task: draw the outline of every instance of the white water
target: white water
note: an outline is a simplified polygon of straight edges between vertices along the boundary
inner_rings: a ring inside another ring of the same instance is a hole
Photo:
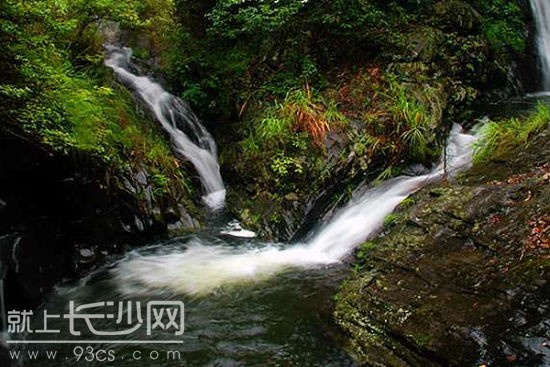
[[[206,194],[203,198],[206,204],[213,209],[224,207],[225,197],[225,190],[218,163],[216,146],[214,140],[185,102],[164,90],[161,86],[146,77],[136,75],[130,71],[133,66],[131,62],[131,49],[106,46],[109,55],[105,62],[108,67],[112,68],[120,81],[137,93],[142,100],[147,104],[165,130],[171,137],[173,148],[177,154],[186,158],[193,164],[198,173]]]
[[[199,237],[187,244],[187,248],[171,254],[142,256],[138,255],[121,263],[113,270],[121,287],[128,292],[161,288],[193,295],[204,295],[223,285],[262,280],[290,267],[314,267],[339,262],[358,245],[378,232],[386,216],[391,213],[401,201],[427,184],[439,181],[444,177],[444,167],[441,163],[428,174],[419,176],[402,176],[388,181],[375,188],[369,190],[340,210],[336,215],[309,243],[292,245],[285,248],[280,245],[267,244],[259,248],[236,248],[219,245],[206,245]],[[447,175],[452,176],[471,166],[473,145],[476,138],[461,132],[461,127],[456,124],[451,133],[446,147],[447,167]]]
[[[538,50],[544,90],[550,91],[550,0],[531,0],[531,6],[536,23],[537,31],[537,46]]]

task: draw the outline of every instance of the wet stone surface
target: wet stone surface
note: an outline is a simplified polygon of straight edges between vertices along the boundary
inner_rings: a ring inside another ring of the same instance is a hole
[[[549,276],[550,252],[548,217],[550,210],[550,145],[544,133],[531,146],[500,161],[475,168],[457,183],[449,183],[427,188],[405,201],[380,237],[363,245],[357,254],[356,275],[345,284],[338,295],[335,318],[349,337],[349,348],[364,364],[376,366],[546,366],[550,364]]]

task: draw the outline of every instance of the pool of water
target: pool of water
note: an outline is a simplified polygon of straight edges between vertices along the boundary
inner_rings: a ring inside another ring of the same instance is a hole
[[[76,305],[107,301],[115,302],[115,307],[108,310],[117,312],[118,301],[141,302],[142,315],[146,314],[145,304],[149,301],[182,301],[185,308],[185,332],[180,336],[174,336],[174,330],[153,330],[149,336],[144,327],[125,337],[102,337],[94,335],[82,324],[77,329],[83,333],[77,337],[70,334],[67,319],[50,319],[46,328],[60,330],[57,334],[28,334],[25,340],[69,340],[75,343],[51,344],[21,344],[18,350],[22,352],[21,363],[26,366],[73,366],[79,360],[89,359],[88,365],[149,366],[355,366],[349,355],[338,347],[331,318],[333,297],[344,277],[349,276],[349,267],[343,264],[306,270],[288,270],[266,281],[241,283],[220,288],[205,296],[189,296],[166,289],[149,289],[145,291],[138,286],[134,288],[129,284],[120,284],[120,279],[110,270],[136,253],[117,260],[74,284],[62,284],[40,310],[35,311],[33,329],[42,329],[45,309],[49,315],[69,314],[69,302],[74,301]],[[190,240],[199,238],[203,241],[213,241],[235,246],[250,245],[205,234],[178,238],[149,246],[138,251],[142,255],[154,255],[183,251]],[[112,319],[91,320],[96,330],[121,330]],[[130,340],[158,341],[163,340],[176,340],[179,344],[130,344]],[[116,339],[117,343],[103,342],[80,343],[79,340],[95,340]],[[48,359],[45,352],[57,351],[55,360]],[[33,361],[27,353],[38,351],[39,357]],[[115,360],[98,361],[110,357]]]

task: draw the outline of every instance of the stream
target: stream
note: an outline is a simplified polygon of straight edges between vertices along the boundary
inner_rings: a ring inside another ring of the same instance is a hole
[[[226,366],[321,366],[353,366],[353,359],[336,345],[337,335],[332,335],[331,306],[338,286],[351,270],[345,261],[359,244],[378,233],[386,216],[407,197],[426,185],[456,174],[471,166],[474,136],[464,133],[459,125],[455,125],[450,133],[445,153],[446,161],[418,176],[401,176],[376,185],[357,188],[349,204],[336,212],[330,220],[308,236],[308,241],[289,244],[267,243],[252,238],[252,233],[236,229],[223,209],[225,190],[219,171],[214,141],[187,105],[147,77],[137,75],[138,69],[131,62],[131,49],[109,46],[106,65],[113,69],[118,79],[138,96],[152,112],[170,136],[175,151],[192,162],[198,172],[205,193],[204,201],[211,210],[211,224],[199,233],[152,244],[119,258],[112,258],[111,262],[87,277],[75,283],[62,284],[35,315],[32,329],[58,330],[58,333],[28,333],[24,339],[11,343],[20,343],[21,361],[24,365],[69,366],[82,359],[99,365],[109,361],[119,366],[151,365]],[[154,329],[149,335],[143,327],[121,336],[115,336],[123,318],[130,323],[132,315],[151,315],[147,306],[150,301],[183,303],[184,307],[184,332],[176,333],[168,327]],[[77,306],[86,304],[95,311],[119,307],[117,322],[107,316],[95,318],[77,332],[69,332],[66,319],[72,302]],[[45,353],[56,351],[56,358],[31,358],[29,351]],[[120,302],[133,304],[133,308],[120,308]],[[61,317],[46,317],[45,313]],[[56,344],[43,344],[44,340]]]
[[[334,320],[335,296],[341,286],[353,273],[350,262],[358,246],[381,233],[386,218],[406,199],[427,186],[454,179],[472,166],[477,137],[484,133],[483,117],[470,131],[455,123],[450,130],[439,161],[428,167],[414,167],[403,172],[416,172],[379,182],[364,182],[355,189],[348,203],[336,209],[325,222],[305,226],[313,229],[289,243],[266,242],[241,226],[226,206],[226,187],[221,173],[217,147],[213,137],[185,101],[172,94],[134,62],[131,48],[108,44],[104,63],[116,80],[133,94],[136,100],[164,130],[177,157],[191,163],[200,181],[200,191],[206,214],[205,226],[196,232],[151,243],[122,255],[106,255],[107,261],[83,278],[62,281],[33,313],[5,310],[3,288],[5,266],[0,262],[0,309],[7,317],[1,323],[9,329],[1,335],[16,366],[73,366],[83,363],[90,366],[318,366],[359,366],[357,360],[344,346],[344,338]],[[530,0],[537,37],[541,91],[514,99],[485,105],[477,114],[494,119],[527,115],[540,101],[550,105],[550,0]],[[406,332],[400,342],[415,355],[431,360],[432,350],[417,348],[424,340],[409,342]],[[359,335],[368,327],[378,332],[376,324],[363,323],[371,308],[365,307],[364,314],[357,313]],[[365,287],[376,284],[370,277],[351,293],[366,297]],[[481,349],[489,350],[488,340],[481,332],[475,336]],[[380,329],[382,343],[401,334]],[[542,339],[525,334],[525,344],[544,345]],[[436,308],[427,309],[422,318],[433,324]],[[439,279],[457,279],[470,274],[458,272],[447,278],[434,276],[434,288]],[[479,307],[476,302],[456,315],[461,318]],[[502,220],[503,214],[499,212],[488,217],[495,224]],[[458,260],[449,252],[447,262],[460,268]],[[459,309],[454,302],[441,313],[452,313]],[[382,261],[399,266],[395,260],[380,256]],[[388,342],[386,350],[400,351]],[[439,256],[432,262],[446,266]],[[396,294],[404,293],[398,280]],[[390,325],[386,316],[378,323]],[[8,330],[15,325],[27,330]],[[443,288],[441,296],[452,296]],[[458,238],[457,247],[467,240]],[[459,225],[469,218],[458,218]],[[410,268],[421,268],[416,261]],[[461,202],[465,196],[453,195]],[[517,206],[532,199],[530,195]],[[424,268],[436,272],[430,264]],[[426,288],[433,285],[428,278]],[[368,337],[365,344],[373,343]]]
[[[55,361],[49,361],[43,358],[39,361],[26,360],[25,365],[72,366],[79,360],[75,354],[75,348],[91,346],[96,350],[114,351],[117,366],[151,365],[156,366],[263,366],[267,365],[276,366],[353,366],[353,362],[347,354],[334,345],[328,333],[331,327],[330,307],[332,296],[349,270],[345,265],[339,264],[307,270],[299,269],[290,269],[263,282],[243,283],[227,289],[219,289],[204,296],[194,296],[173,291],[167,287],[149,288],[134,287],[113,274],[113,270],[131,263],[133,258],[140,256],[155,261],[168,262],[171,255],[185,252],[189,245],[199,241],[206,246],[224,246],[242,248],[255,246],[238,240],[224,240],[206,233],[202,233],[155,244],[130,254],[75,284],[67,284],[58,288],[57,293],[43,307],[50,313],[66,313],[69,300],[81,304],[102,301],[124,301],[141,302],[145,314],[145,303],[149,301],[183,301],[185,305],[185,332],[177,338],[182,344],[147,344],[141,345],[110,343],[39,345],[41,352],[57,350],[60,357]],[[62,330],[62,335],[55,335],[55,339],[87,340],[100,338],[89,333],[77,338],[69,335],[65,321],[60,320],[47,327]],[[161,330],[155,331],[154,336],[147,336],[144,330],[139,330],[129,337],[136,340],[155,340],[174,339],[174,335]],[[94,321],[94,327],[103,330],[112,330],[117,328],[112,319]],[[42,317],[35,319],[36,328],[41,327]],[[136,266],[133,273],[145,271]],[[173,356],[169,354],[174,351],[181,353]],[[149,273],[154,278],[160,274]],[[28,348],[36,351],[34,344]],[[37,338],[29,335],[29,339]]]

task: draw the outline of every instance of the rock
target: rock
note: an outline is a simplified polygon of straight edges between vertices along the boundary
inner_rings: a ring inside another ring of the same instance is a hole
[[[525,162],[540,162],[539,156],[550,149],[548,139],[539,139],[525,152],[512,154],[502,162],[475,169],[459,184],[426,188],[414,196],[415,203],[397,213],[394,226],[381,237],[363,246],[357,275],[345,284],[337,297],[335,319],[349,336],[349,346],[364,364],[378,366],[421,366],[528,365],[541,366],[550,364],[550,350],[540,346],[550,342],[547,326],[549,322],[550,288],[548,284],[550,249],[542,245],[534,246],[530,238],[532,231],[529,223],[538,223],[550,210],[550,186],[545,182],[543,164],[530,168],[525,180],[505,180],[520,167],[526,168]],[[503,181],[488,182],[487,174],[494,171]],[[531,192],[531,200],[525,201],[525,192]]]
[[[295,193],[289,193],[284,196],[285,200],[292,201],[297,201],[299,200],[299,196]]]
[[[83,248],[79,249],[79,261],[83,263],[89,263],[95,260],[96,254],[95,256],[95,252],[93,248]]]
[[[175,214],[171,221],[180,221],[184,227],[195,228],[199,225],[187,211],[180,209],[184,205],[192,207],[179,189],[160,199],[152,195],[145,168],[133,167],[129,164],[125,170],[114,170],[107,164],[90,156],[53,154],[29,139],[23,139],[0,128],[0,217],[0,261],[8,266],[5,285],[7,308],[29,309],[39,304],[60,280],[81,276],[94,267],[102,263],[107,256],[120,253],[129,247],[147,243],[168,234],[164,214],[171,206]],[[5,204],[4,198],[9,199],[9,205]]]

